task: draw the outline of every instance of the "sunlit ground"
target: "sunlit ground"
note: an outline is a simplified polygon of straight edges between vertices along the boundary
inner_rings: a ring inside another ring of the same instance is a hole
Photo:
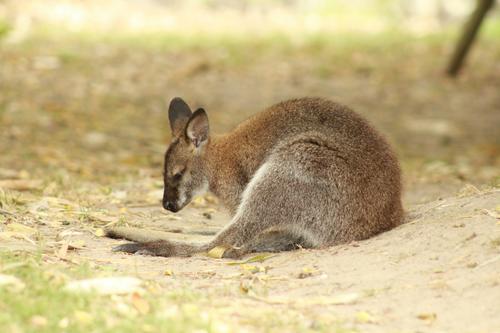
[[[154,331],[154,325],[165,325],[173,331],[196,330],[224,332],[224,314],[214,319],[203,308],[221,295],[180,297],[166,286],[153,284],[144,297],[107,299],[61,295],[59,289],[68,281],[82,277],[113,274],[114,268],[101,271],[100,264],[65,249],[55,234],[69,229],[95,233],[106,223],[132,223],[138,219],[147,226],[149,215],[129,211],[133,205],[157,205],[161,189],[161,157],[169,137],[165,104],[174,96],[183,96],[190,104],[207,109],[214,132],[225,132],[250,115],[284,99],[305,96],[323,96],[348,105],[369,119],[395,145],[404,171],[405,203],[409,209],[415,204],[457,195],[479,194],[499,186],[500,150],[500,62],[500,25],[497,13],[487,20],[460,76],[452,80],[443,73],[469,6],[459,6],[443,19],[431,13],[405,14],[405,9],[390,3],[372,1],[361,10],[347,2],[317,2],[316,7],[301,1],[297,7],[264,5],[261,1],[246,8],[202,6],[195,2],[176,8],[135,1],[124,7],[121,1],[91,2],[8,1],[0,4],[0,238],[7,248],[24,250],[1,255],[0,274],[13,274],[27,283],[17,295],[0,288],[0,327],[15,332],[77,328],[85,332],[96,326],[107,330]],[[317,317],[318,326],[283,317],[294,330],[328,330],[329,325],[344,327],[342,319]],[[281,320],[249,314],[246,324],[279,327]],[[47,314],[43,308],[64,304],[70,310]],[[220,210],[218,205],[202,202],[202,209]],[[168,291],[168,297],[150,309],[143,304],[153,304]],[[33,301],[28,311],[23,304],[26,298]]]

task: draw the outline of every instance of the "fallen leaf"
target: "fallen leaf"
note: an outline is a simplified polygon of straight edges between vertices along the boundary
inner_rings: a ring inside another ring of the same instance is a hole
[[[0,240],[8,240],[13,238],[26,240],[27,241],[33,245],[36,245],[35,241],[34,241],[27,236],[21,233],[17,232],[11,232],[5,231],[7,232],[0,232]]]
[[[71,250],[83,249],[86,245],[85,241],[83,240],[70,240],[68,244],[68,249]]]
[[[105,232],[103,228],[97,228],[94,234],[95,234],[95,236],[99,237],[103,237],[105,236]]]
[[[474,231],[473,233],[469,235],[469,236],[464,239],[464,243],[466,241],[469,241],[475,238],[476,236],[477,238],[477,235]]]
[[[68,229],[61,232],[56,235],[56,240],[58,241],[74,236],[79,236],[83,235],[83,232],[71,230],[72,229]]]
[[[170,269],[166,269],[163,274],[166,276],[173,276],[174,274],[172,270]]]
[[[210,325],[210,327],[209,331],[211,332],[218,333],[226,333],[233,332],[233,331],[227,323],[220,320],[211,320]]]
[[[212,204],[218,204],[219,201],[218,198],[213,195],[209,194],[206,194],[205,197],[204,197],[207,202],[207,203]]]
[[[262,298],[255,298],[261,301],[272,304],[281,304],[292,305],[300,307],[308,307],[318,305],[341,305],[354,304],[362,296],[358,293],[352,292],[354,293],[349,293],[332,296],[325,296],[309,297],[298,300],[296,298],[284,297]]]
[[[110,216],[100,212],[91,212],[93,213],[88,213],[88,215],[91,220],[96,222],[115,223],[119,221],[119,217],[114,216]]]
[[[312,268],[307,267],[303,268],[301,272],[297,275],[297,278],[302,279],[313,276],[319,272],[319,270]]]
[[[69,277],[65,274],[59,271],[55,270],[47,270],[43,272],[43,277],[48,280],[50,280],[51,284],[56,285],[61,285],[65,283],[69,280]]]
[[[459,190],[458,195],[458,197],[465,197],[480,194],[481,192],[478,188],[471,184],[466,184],[463,188]]]
[[[131,304],[127,304],[122,297],[120,298],[116,298],[116,295],[112,295],[111,297],[114,303],[113,302],[113,307],[116,312],[125,317],[132,318],[130,317],[135,317],[138,313],[138,311]]]
[[[136,292],[132,294],[132,303],[133,305],[140,314],[144,314],[143,315],[148,313],[150,309],[150,306],[148,302],[144,299]]]
[[[199,277],[204,278],[211,278],[216,275],[216,272],[212,270],[203,270],[205,271],[200,271],[196,273]]]
[[[78,293],[81,292],[95,292],[102,295],[123,294],[129,294],[142,291],[141,284],[142,286],[142,280],[132,277],[106,277],[104,278],[97,278],[74,281],[68,283],[64,288],[65,291]]]
[[[224,253],[228,248],[226,247],[221,246],[217,246],[208,251],[207,256],[212,258],[219,259],[223,257]]]
[[[377,318],[376,318],[369,313],[364,311],[359,311],[361,312],[356,313],[355,320],[356,318],[356,322],[361,323],[375,323],[378,321]]]
[[[492,211],[487,209],[483,209],[482,212],[487,215],[496,219],[500,219],[500,213],[499,213],[496,211]]]
[[[307,299],[301,303],[313,305],[339,305],[352,304],[356,302],[361,296],[360,294],[354,292],[350,293],[341,294],[329,297],[323,297],[325,296],[315,298]]]
[[[72,202],[65,199],[56,197],[49,196],[45,196],[38,201],[30,203],[28,207],[30,212],[34,214],[41,211],[53,210],[58,211],[65,211],[77,209],[78,205]]]
[[[62,318],[58,323],[58,327],[64,329],[68,327],[69,325],[69,319],[66,317]]]
[[[252,273],[264,272],[266,271],[264,267],[260,267],[253,265],[245,264],[241,264],[240,267],[243,270]]]
[[[30,235],[34,234],[37,232],[36,229],[29,227],[19,223],[17,223],[13,222],[15,223],[10,223],[6,225],[5,230],[8,231],[25,234]]]
[[[250,283],[249,281],[241,280],[240,283],[239,287],[240,291],[244,294],[248,294],[250,290]]]
[[[17,170],[0,168],[0,178],[4,179],[15,178],[13,179],[20,178],[21,178]]]
[[[202,196],[198,196],[192,199],[194,200],[191,201],[191,205],[196,208],[203,208],[207,206],[207,203],[204,197]]]
[[[15,269],[17,268],[26,266],[28,264],[25,262],[12,262],[14,263],[10,263],[3,265],[0,266],[0,270],[1,272],[5,272],[9,270]]]
[[[242,261],[236,262],[230,262],[226,264],[229,265],[238,265],[251,263],[255,262],[259,262],[261,263],[266,260],[270,258],[275,256],[275,254],[269,253],[263,253],[254,256]]]
[[[434,313],[422,313],[417,315],[417,318],[421,320],[431,321],[431,322],[437,319],[437,315]]]
[[[87,312],[78,310],[76,311],[75,311],[73,316],[76,321],[81,324],[88,324],[92,322],[93,320],[93,318],[91,314]]]
[[[69,245],[69,243],[68,242],[64,242],[57,252],[57,256],[60,258],[64,259],[66,257]]]
[[[10,179],[6,180],[0,180],[0,188],[8,189],[10,190],[25,191],[34,190],[40,188],[42,183],[40,180],[36,180],[16,179]]]

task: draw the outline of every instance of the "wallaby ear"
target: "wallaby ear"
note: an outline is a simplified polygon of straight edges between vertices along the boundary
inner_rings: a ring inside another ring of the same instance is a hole
[[[172,133],[175,136],[179,136],[184,129],[192,114],[191,110],[184,100],[178,97],[176,97],[171,100],[169,107],[168,113],[169,121]]]
[[[204,144],[208,140],[209,132],[209,128],[208,117],[204,109],[198,108],[192,115],[187,124],[186,129],[186,136],[193,144],[197,148]]]

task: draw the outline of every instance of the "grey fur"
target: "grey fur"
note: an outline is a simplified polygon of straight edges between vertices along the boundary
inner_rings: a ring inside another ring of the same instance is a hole
[[[165,256],[187,256],[219,246],[228,247],[225,256],[235,258],[254,251],[282,251],[300,247],[319,248],[367,238],[399,225],[403,218],[400,169],[395,155],[385,139],[364,120],[345,106],[321,98],[303,98],[279,103],[245,121],[232,132],[218,138],[209,138],[201,148],[195,146],[183,134],[174,138],[165,158],[165,192],[166,208],[170,201],[181,202],[180,210],[205,183],[233,214],[232,221],[207,244],[191,244],[160,240],[144,242],[144,238],[136,239],[129,234],[125,238],[140,242],[123,246],[119,250]],[[185,170],[181,181],[177,184],[171,179],[174,170]],[[176,197],[182,195],[188,199],[182,202]]]

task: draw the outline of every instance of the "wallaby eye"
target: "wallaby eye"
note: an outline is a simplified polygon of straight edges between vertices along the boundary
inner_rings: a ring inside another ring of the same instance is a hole
[[[185,169],[184,169],[180,171],[175,173],[173,176],[173,181],[178,182],[182,179],[183,175],[184,175]]]

